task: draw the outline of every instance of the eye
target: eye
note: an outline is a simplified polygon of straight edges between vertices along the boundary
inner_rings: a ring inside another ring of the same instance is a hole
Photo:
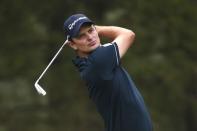
[[[77,36],[77,39],[81,39],[85,37],[85,34],[81,34]]]
[[[91,33],[95,30],[94,27],[92,27],[87,31],[90,33]]]

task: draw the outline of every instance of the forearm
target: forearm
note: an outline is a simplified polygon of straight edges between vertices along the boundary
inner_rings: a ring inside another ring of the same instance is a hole
[[[134,32],[128,29],[123,28],[114,26],[96,26],[96,30],[97,30],[99,36],[109,38],[118,45],[119,53],[121,58],[122,58],[134,41],[135,36]]]
[[[131,30],[115,26],[99,26],[97,25],[95,26],[97,31],[99,35],[99,36],[108,38],[112,40],[116,39],[118,36],[122,35],[126,35],[130,33],[133,33]]]

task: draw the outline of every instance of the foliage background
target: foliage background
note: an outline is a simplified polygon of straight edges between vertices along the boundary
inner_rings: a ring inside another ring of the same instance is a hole
[[[124,66],[132,76],[137,86],[143,95],[152,117],[154,124],[155,131],[197,131],[197,113],[197,52],[197,9],[195,0],[125,0],[57,0],[1,0],[0,3],[0,73],[0,131],[100,131],[104,129],[101,118],[97,113],[94,104],[88,99],[88,93],[84,84],[80,79],[77,71],[70,60],[75,56],[71,49],[65,48],[64,50],[44,77],[40,82],[46,90],[48,94],[44,97],[37,94],[33,86],[34,82],[41,72],[49,62],[54,54],[59,48],[65,39],[62,28],[63,23],[66,18],[72,14],[77,13],[84,13],[99,25],[113,25],[120,26],[131,29],[136,33],[136,40],[134,44],[122,61]]]

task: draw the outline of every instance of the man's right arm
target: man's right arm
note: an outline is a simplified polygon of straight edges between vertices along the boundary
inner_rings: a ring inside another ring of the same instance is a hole
[[[113,26],[95,26],[97,31],[99,35],[99,36],[104,37],[106,37],[112,39],[113,42],[116,42],[118,47],[119,51],[120,58],[122,58],[134,41],[135,36],[134,32],[131,31],[131,30],[119,27]]]

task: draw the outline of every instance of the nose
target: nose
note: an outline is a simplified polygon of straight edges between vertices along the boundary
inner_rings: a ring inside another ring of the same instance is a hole
[[[87,37],[88,41],[91,41],[92,39],[92,34],[88,33],[87,32]]]

